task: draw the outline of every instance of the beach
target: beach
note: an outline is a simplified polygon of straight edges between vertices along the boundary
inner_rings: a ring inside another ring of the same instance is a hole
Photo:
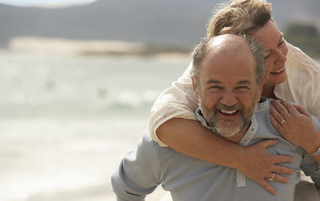
[[[3,94],[0,100],[0,190],[0,200],[11,201],[74,201],[84,201],[115,200],[115,196],[112,190],[110,178],[111,173],[116,169],[125,153],[134,149],[143,131],[147,130],[151,107],[158,95],[182,74],[191,60],[180,58],[176,59],[165,56],[153,57],[90,56],[85,57],[47,54],[34,54],[15,52],[0,51],[0,88]],[[147,197],[148,201],[158,200],[166,193],[160,188],[155,193]]]

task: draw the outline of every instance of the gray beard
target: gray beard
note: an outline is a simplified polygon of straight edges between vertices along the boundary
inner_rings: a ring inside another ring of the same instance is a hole
[[[216,132],[215,133],[223,137],[231,137],[235,136],[245,129],[245,127],[249,125],[251,121],[252,116],[256,109],[257,105],[257,103],[253,103],[253,104],[255,106],[248,108],[246,112],[243,106],[238,104],[239,105],[230,106],[230,107],[220,104],[215,106],[211,111],[205,106],[201,104],[200,103],[200,108],[206,121],[209,126],[213,128]],[[232,120],[227,120],[218,118],[216,114],[219,110],[224,110],[222,109],[233,110],[237,110],[241,113],[241,117],[240,119]],[[206,114],[210,114],[211,112],[212,116]]]
[[[245,121],[244,118],[240,118],[242,119],[238,122],[240,123],[235,124],[234,121],[217,120],[211,123],[213,124],[212,128],[217,132],[215,133],[223,137],[231,137],[235,136],[241,132],[250,122],[250,118],[249,121]]]

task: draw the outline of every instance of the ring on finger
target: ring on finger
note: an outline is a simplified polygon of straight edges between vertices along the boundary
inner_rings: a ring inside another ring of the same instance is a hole
[[[273,181],[275,175],[276,174],[272,173],[272,177],[267,179],[270,181]]]
[[[284,119],[285,117],[289,112],[286,112],[283,116]]]
[[[285,121],[285,119],[284,119],[280,122],[281,126]]]

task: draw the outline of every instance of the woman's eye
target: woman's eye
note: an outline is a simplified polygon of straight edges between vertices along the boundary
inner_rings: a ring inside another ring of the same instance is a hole
[[[283,39],[278,45],[278,47],[282,45],[285,41]]]
[[[268,55],[264,56],[264,60],[268,59],[270,57],[271,53],[271,51]]]

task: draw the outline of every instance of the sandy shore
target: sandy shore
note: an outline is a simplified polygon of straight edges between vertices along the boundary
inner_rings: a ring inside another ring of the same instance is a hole
[[[165,196],[167,192],[163,190],[161,186],[159,186],[154,192],[146,197],[146,201],[158,201]],[[90,201],[115,201],[116,199],[116,197],[114,193],[106,195],[94,197],[90,198]],[[88,201],[85,199],[81,200],[76,200],[79,201]]]

